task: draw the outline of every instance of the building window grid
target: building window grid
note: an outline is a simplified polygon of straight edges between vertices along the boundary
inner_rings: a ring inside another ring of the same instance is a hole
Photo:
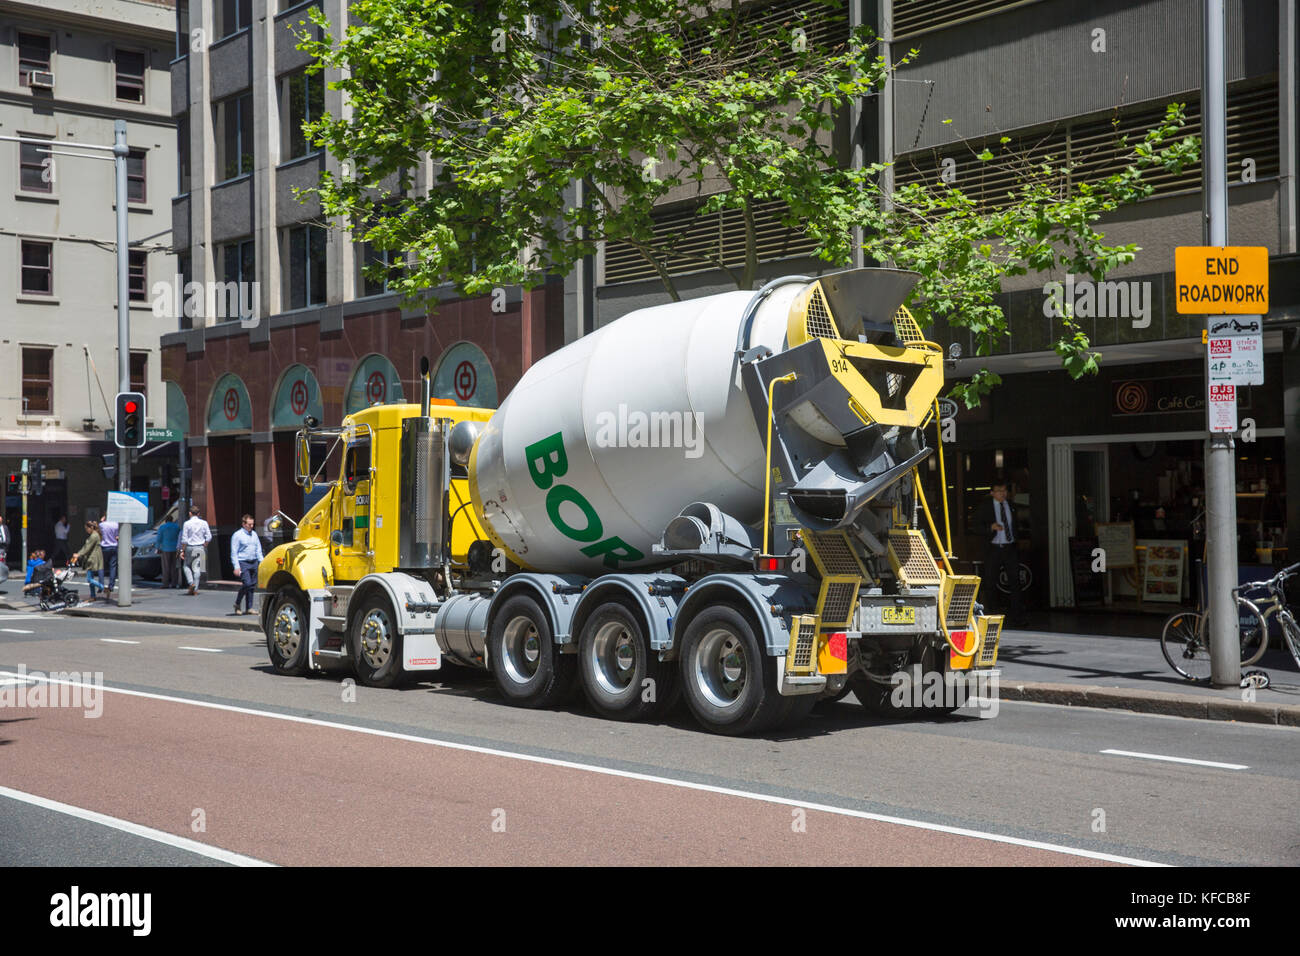
[[[235,310],[238,314],[230,316],[227,299],[227,314],[223,314],[226,321],[234,321],[252,316],[252,309],[257,305],[252,295],[245,295],[245,290],[255,288],[252,284],[256,281],[256,249],[254,240],[248,239],[225,244],[218,248],[223,283],[235,283],[237,307]],[[246,301],[252,308],[245,309]]]
[[[287,284],[286,297],[290,310],[325,304],[327,266],[326,243],[326,230],[318,226],[299,226],[287,229],[289,267],[285,274]]]
[[[146,57],[143,52],[132,50],[115,50],[115,94],[117,100],[143,104],[145,100],[145,85]]]
[[[22,396],[25,413],[41,413],[50,414],[53,410],[53,348],[33,348],[23,347],[22,352]]]
[[[52,193],[54,185],[52,172],[53,168],[53,160],[48,147],[33,143],[20,143],[19,147],[20,153],[20,178],[19,185],[20,191],[29,192]],[[42,135],[32,137],[52,142],[51,138]],[[33,134],[20,134],[27,137]]]
[[[147,250],[128,250],[128,296],[130,303],[148,302],[147,265]]]
[[[20,242],[21,252],[21,275],[20,288],[23,295],[54,296],[53,273],[53,243],[29,240],[24,240]]]
[[[287,160],[302,158],[320,152],[303,130],[303,125],[320,119],[324,112],[324,99],[325,85],[323,72],[311,73],[304,70],[283,76],[281,89],[283,114],[282,141],[289,144]]]
[[[391,292],[393,285],[403,274],[406,267],[406,255],[404,251],[379,249],[369,242],[361,242],[361,254],[358,258],[359,283],[363,297],[382,295]],[[372,276],[372,272],[382,272],[382,279],[377,279]]]
[[[252,97],[250,93],[244,93],[218,102],[214,105],[217,142],[217,174],[221,183],[251,173],[253,166],[253,112]]]
[[[218,0],[215,10],[217,39],[223,39],[249,27],[252,19],[252,0]]]
[[[35,72],[48,72],[51,68],[51,39],[48,35],[23,32],[18,32],[18,82],[21,87],[30,87],[30,73]]]
[[[127,194],[129,203],[143,204],[147,202],[146,159],[146,151],[142,149],[131,149],[127,159]]]

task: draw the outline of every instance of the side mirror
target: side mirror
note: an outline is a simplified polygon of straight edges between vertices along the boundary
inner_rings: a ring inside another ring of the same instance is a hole
[[[295,480],[300,487],[310,490],[312,483],[310,444],[308,438],[308,434],[304,431],[299,431],[296,437],[295,460]]]
[[[331,532],[330,539],[331,543],[335,545],[341,545],[345,542],[342,530],[335,530]]]

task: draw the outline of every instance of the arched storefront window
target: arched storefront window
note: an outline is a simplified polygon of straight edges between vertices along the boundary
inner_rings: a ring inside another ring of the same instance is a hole
[[[392,363],[383,355],[371,354],[359,363],[348,388],[344,405],[344,414],[350,414],[375,404],[394,404],[406,401],[400,380]]]
[[[477,346],[467,342],[460,342],[448,349],[440,359],[432,383],[432,392],[435,397],[451,399],[462,405],[496,409],[498,402],[497,384],[491,364],[485,353]]]
[[[208,433],[250,431],[252,426],[252,412],[247,390],[241,379],[233,373],[227,373],[220,378],[213,390],[207,414],[207,429]]]
[[[324,415],[320,390],[316,377],[305,365],[296,364],[291,366],[282,374],[272,407],[270,425],[271,429],[302,427],[304,416],[312,416],[323,422]]]

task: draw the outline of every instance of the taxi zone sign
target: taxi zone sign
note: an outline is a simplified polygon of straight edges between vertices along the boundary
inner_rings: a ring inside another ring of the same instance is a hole
[[[1262,315],[1268,313],[1268,250],[1264,247],[1177,247],[1175,257],[1177,314],[1232,315]]]

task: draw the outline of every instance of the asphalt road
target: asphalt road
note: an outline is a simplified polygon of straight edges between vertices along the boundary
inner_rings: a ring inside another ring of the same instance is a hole
[[[290,679],[273,674],[257,634],[39,615],[0,615],[0,672],[73,672],[56,686],[0,676],[0,692],[61,691],[68,706],[0,707],[0,863],[547,864],[942,864],[1087,865],[1123,862],[1297,865],[1300,857],[1300,729],[1005,702],[994,716],[876,722],[849,699],[781,734],[738,739],[703,734],[683,712],[661,725],[625,724],[594,718],[582,704],[540,713],[506,707],[487,676],[458,670],[399,691],[356,687],[337,678]],[[98,699],[71,699],[78,683],[112,687]]]

